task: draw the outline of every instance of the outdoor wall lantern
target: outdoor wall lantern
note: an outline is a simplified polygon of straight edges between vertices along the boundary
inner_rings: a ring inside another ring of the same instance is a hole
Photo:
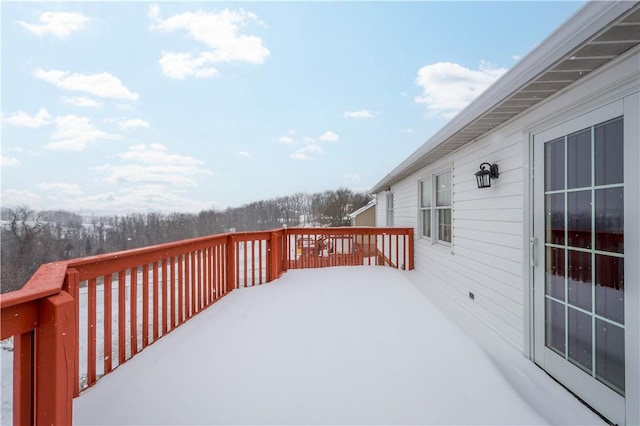
[[[498,165],[484,162],[480,166],[480,170],[475,173],[478,188],[487,188],[491,187],[491,179],[497,179],[499,176]]]

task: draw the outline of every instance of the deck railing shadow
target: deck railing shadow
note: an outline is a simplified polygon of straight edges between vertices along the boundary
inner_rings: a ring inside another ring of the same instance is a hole
[[[289,269],[296,269],[358,265],[376,265],[413,270],[413,228],[359,228],[293,228],[268,231],[228,233],[42,265],[21,290],[0,295],[2,320],[1,339],[14,338],[13,388],[13,421],[14,425],[33,424],[72,424],[73,398],[150,345],[235,289],[265,284],[276,279]]]

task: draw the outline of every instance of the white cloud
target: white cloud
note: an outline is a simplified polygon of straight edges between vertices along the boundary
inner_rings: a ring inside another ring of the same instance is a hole
[[[77,73],[70,74],[71,72],[52,69],[47,71],[38,68],[34,73],[34,77],[48,82],[59,88],[71,91],[78,91],[87,93],[99,97],[126,100],[136,100],[140,97],[138,93],[132,92],[123,85],[120,79],[106,72],[85,75]]]
[[[517,55],[512,55],[512,59],[517,62],[518,61],[523,58],[521,57],[523,56]]]
[[[249,157],[250,155],[251,154],[245,151],[240,151],[239,150],[238,155],[244,157]]]
[[[357,183],[361,181],[361,176],[357,174],[352,173],[348,173],[344,175],[344,179],[349,183]]]
[[[413,129],[411,128],[406,128],[401,131],[403,133],[413,133]]]
[[[352,118],[373,118],[374,114],[370,111],[366,110],[362,109],[364,110],[352,111],[346,111],[344,114],[345,117]]]
[[[93,127],[88,117],[80,117],[75,115],[59,116],[55,120],[56,129],[51,136],[52,141],[45,147],[52,150],[60,150],[81,151],[85,149],[89,143],[105,139],[117,139],[118,135],[113,135],[97,129]]]
[[[293,139],[287,136],[283,136],[278,139],[278,140],[280,143],[289,144],[294,144],[295,142]]]
[[[38,128],[47,125],[51,123],[53,118],[49,112],[44,108],[40,108],[36,115],[32,116],[22,111],[19,111],[5,118],[4,121],[12,125],[16,126],[34,128]]]
[[[126,119],[128,120],[124,120],[120,121],[119,126],[123,130],[127,129],[144,128],[148,128],[149,126],[148,122],[144,120],[140,119]]]
[[[169,154],[166,146],[157,143],[153,143],[148,145],[142,144],[130,146],[128,151],[120,154],[119,157],[125,159],[147,164],[169,165],[182,166],[197,166],[203,164],[203,160],[198,159],[188,156],[184,156],[176,154]]]
[[[8,167],[15,166],[20,164],[20,162],[17,158],[0,155],[1,161],[1,163],[0,163],[2,167]]]
[[[311,159],[313,154],[321,154],[323,151],[321,147],[316,145],[308,145],[302,148],[295,152],[289,155],[290,158],[295,159],[302,160],[306,160]]]
[[[339,135],[331,131],[327,131],[319,137],[320,140],[325,141],[338,141],[339,139]]]
[[[89,20],[91,19],[79,13],[59,12],[45,12],[40,15],[39,20],[40,24],[32,24],[20,21],[19,22],[22,27],[39,36],[49,33],[59,38],[63,39],[70,35],[73,32],[82,29]]]
[[[415,98],[415,102],[427,104],[427,115],[438,116],[445,118],[451,118],[464,108],[502,75],[506,72],[507,68],[496,68],[485,62],[481,62],[478,70],[471,70],[455,63],[438,63],[425,66],[419,70],[416,84],[423,89],[423,95]]]
[[[102,105],[102,103],[91,98],[84,96],[80,96],[76,97],[62,97],[62,101],[68,104],[81,107],[98,107]]]
[[[212,174],[209,170],[199,167],[205,162],[192,157],[169,153],[166,146],[154,143],[149,145],[143,144],[131,146],[128,151],[121,153],[119,157],[130,162],[125,164],[117,165],[106,164],[95,169],[107,172],[108,176],[103,180],[107,183],[114,184],[123,182],[130,183],[139,183],[179,187],[188,187],[197,186],[196,181],[191,177],[197,174]]]
[[[159,6],[156,4],[154,4],[149,7],[148,16],[148,18],[151,20],[157,20],[159,17]]]
[[[37,209],[40,208],[41,199],[39,195],[30,191],[13,189],[8,189],[2,192],[1,200],[1,204],[6,207],[15,207],[20,206],[27,205],[31,208]]]
[[[210,207],[216,203],[209,201],[200,201],[184,197],[178,193],[168,191],[166,185],[149,184],[130,187],[118,192],[109,192],[102,194],[98,194],[87,199],[107,211],[145,212],[158,211],[169,213],[178,212],[187,212],[196,213]]]
[[[36,185],[37,188],[47,191],[47,193],[50,193],[55,196],[72,197],[79,197],[85,195],[79,185],[60,182],[48,182]]]
[[[289,136],[290,135],[294,135],[296,134],[296,130],[292,129],[288,131]]]
[[[187,176],[187,169],[183,166],[151,165],[131,164],[111,166],[109,170],[110,174],[104,181],[113,184],[125,182],[127,183],[140,182],[158,184],[167,184],[173,186],[196,186],[196,181]]]
[[[219,72],[215,68],[207,66],[211,62],[211,56],[210,52],[205,52],[194,58],[190,53],[181,53],[163,52],[159,62],[163,72],[167,76],[176,79],[183,79],[190,76],[193,76],[201,78],[215,75]]]
[[[227,9],[217,12],[187,12],[172,16],[166,19],[161,19],[158,5],[151,5],[148,16],[153,22],[149,28],[166,32],[184,30],[195,40],[205,44],[209,50],[202,52],[195,56],[190,53],[178,53],[164,52],[160,61],[164,74],[172,78],[184,78],[189,76],[208,77],[217,74],[216,69],[208,65],[223,62],[245,62],[253,64],[262,64],[270,55],[269,50],[263,45],[262,40],[257,36],[239,34],[240,29],[246,27],[253,22],[260,23],[255,14],[247,12],[241,9],[236,11]]]

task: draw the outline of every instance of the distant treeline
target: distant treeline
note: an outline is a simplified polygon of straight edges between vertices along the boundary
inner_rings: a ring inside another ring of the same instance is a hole
[[[177,213],[163,214],[155,213],[84,217],[79,214],[65,211],[34,211],[25,206],[12,209],[2,209],[1,260],[1,293],[21,289],[41,264],[54,261],[118,251],[191,238],[233,231],[250,231],[310,225],[317,226],[349,226],[347,215],[368,203],[370,197],[365,193],[356,193],[344,188],[338,190],[312,194],[300,193],[290,196],[255,202],[234,208],[204,210],[197,214]]]

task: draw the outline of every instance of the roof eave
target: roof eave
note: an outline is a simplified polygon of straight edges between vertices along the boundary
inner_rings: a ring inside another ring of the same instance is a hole
[[[618,1],[614,2],[592,1],[583,6],[520,61],[413,153],[370,189],[370,193],[377,193],[434,161],[448,154],[447,150],[433,158],[425,164],[423,160],[459,132],[532,81],[538,76],[551,68],[570,53],[596,35],[622,15],[640,2],[634,1]],[[533,107],[530,107],[504,122],[520,115]],[[467,140],[464,145],[478,138],[477,137]],[[487,130],[485,134],[502,124]],[[451,150],[459,149],[459,145]]]

